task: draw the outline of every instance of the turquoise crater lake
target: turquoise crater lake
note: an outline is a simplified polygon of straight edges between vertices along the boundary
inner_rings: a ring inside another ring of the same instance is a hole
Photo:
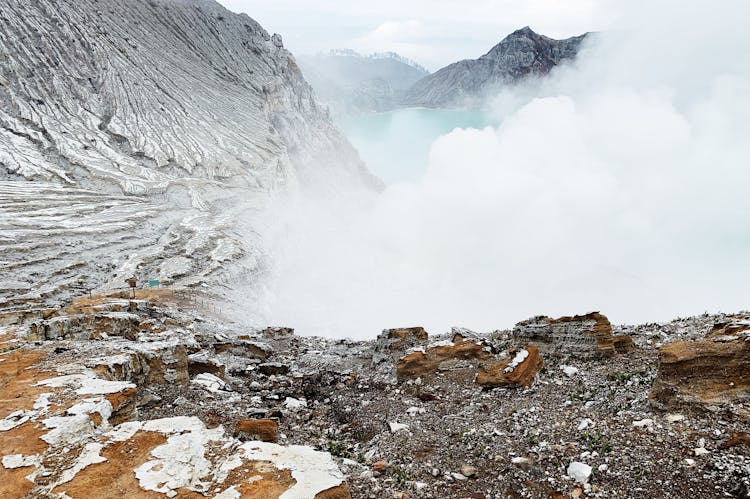
[[[339,119],[338,124],[349,140],[357,149],[370,171],[389,184],[418,179],[422,176],[428,167],[430,147],[436,139],[458,128],[483,128],[490,125],[494,126],[499,123],[486,112],[472,110],[451,110],[416,108],[410,108],[381,113],[370,113]]]

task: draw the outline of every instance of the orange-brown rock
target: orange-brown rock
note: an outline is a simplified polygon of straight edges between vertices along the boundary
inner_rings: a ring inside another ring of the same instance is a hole
[[[729,339],[728,337],[737,337],[741,332],[750,331],[750,317],[742,315],[737,315],[733,319],[723,322],[716,323],[706,337],[708,339],[715,339],[723,337]]]
[[[277,442],[278,438],[278,424],[275,420],[269,419],[256,419],[254,420],[241,420],[237,422],[235,429],[236,435],[252,439],[257,439],[266,442]]]
[[[717,334],[713,331],[705,340],[691,342],[679,341],[666,345],[660,350],[658,373],[649,397],[653,405],[662,409],[683,408],[702,408],[714,411],[725,409],[741,417],[750,419],[750,343],[740,330],[730,334]]]
[[[635,350],[636,346],[633,340],[630,336],[624,335],[613,336],[613,342],[614,348],[616,352],[622,354],[630,352]]]
[[[330,488],[315,495],[314,499],[351,499],[351,495],[347,484],[343,483],[336,487]]]
[[[372,467],[374,471],[381,472],[387,469],[388,465],[387,461],[383,460],[379,460],[381,461],[377,461],[372,464]]]
[[[134,387],[130,387],[118,392],[105,396],[112,406],[112,413],[109,419],[110,424],[115,425],[134,419],[136,415],[136,401],[137,389]]]
[[[636,346],[628,336],[613,336],[611,324],[607,317],[597,311],[583,315],[568,316],[555,319],[544,316],[539,316],[516,324],[513,331],[513,338],[517,344],[531,344],[539,347],[542,353],[551,355],[582,358],[586,359],[607,357],[613,355],[617,352],[627,352]]]
[[[461,360],[483,361],[490,358],[490,354],[484,351],[483,345],[471,340],[464,340],[458,336],[451,342],[438,343],[434,346],[407,354],[397,362],[397,376],[399,380],[427,376],[436,372],[442,364],[448,361]]]
[[[726,449],[741,446],[747,446],[750,450],[750,435],[746,432],[733,432],[728,439],[719,446],[720,449]]]
[[[543,364],[543,360],[536,346],[528,346],[521,349],[515,349],[510,351],[511,357],[501,362],[485,365],[479,372],[476,378],[476,383],[485,388],[531,386],[536,376]]]

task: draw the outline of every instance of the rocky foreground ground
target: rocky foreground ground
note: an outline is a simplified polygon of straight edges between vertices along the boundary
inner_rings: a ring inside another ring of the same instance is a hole
[[[599,313],[560,318],[538,317],[519,323],[513,330],[479,334],[461,328],[434,338],[420,328],[391,329],[369,342],[301,337],[285,327],[251,331],[221,321],[183,294],[141,291],[137,299],[109,296],[77,299],[64,309],[17,310],[0,315],[0,497],[259,498],[507,498],[535,497],[690,498],[750,497],[750,314],[701,316],[660,324],[614,327]]]

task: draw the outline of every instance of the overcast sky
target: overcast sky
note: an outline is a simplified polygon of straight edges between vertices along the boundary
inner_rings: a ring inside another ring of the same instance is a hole
[[[298,54],[307,54],[337,48],[350,48],[367,53],[372,52],[393,51],[415,60],[432,70],[460,59],[475,58],[483,54],[510,32],[529,24],[537,32],[556,38],[561,38],[589,31],[606,29],[618,15],[617,0],[381,0],[376,2],[353,0],[218,0],[232,11],[246,13],[259,22],[269,31],[282,34],[286,47]]]

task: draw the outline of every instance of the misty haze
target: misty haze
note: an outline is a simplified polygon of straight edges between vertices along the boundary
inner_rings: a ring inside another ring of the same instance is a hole
[[[461,498],[750,498],[750,31],[750,5],[743,1],[505,0],[387,0],[367,5],[337,0],[0,0],[0,498],[168,497],[234,499]]]

